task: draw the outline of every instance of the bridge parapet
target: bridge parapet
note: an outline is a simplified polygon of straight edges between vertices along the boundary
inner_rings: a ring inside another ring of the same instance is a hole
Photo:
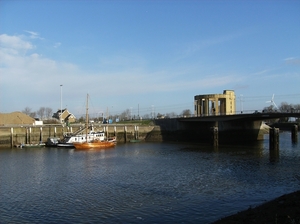
[[[300,112],[263,112],[265,113],[259,112],[255,112],[253,113],[246,113],[227,115],[216,115],[198,116],[184,117],[176,118],[180,121],[217,121],[236,120],[265,120],[281,118],[286,117],[291,117],[300,118]]]

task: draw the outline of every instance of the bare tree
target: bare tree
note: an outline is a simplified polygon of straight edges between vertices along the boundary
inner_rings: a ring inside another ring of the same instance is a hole
[[[279,110],[283,112],[287,112],[291,110],[292,106],[293,105],[286,103],[288,102],[282,102],[279,107]]]
[[[45,111],[46,111],[45,107],[41,107],[37,112],[37,114],[41,120],[43,120],[45,116]]]
[[[168,118],[175,118],[177,116],[175,112],[170,112],[172,113],[167,113],[166,116]]]
[[[27,107],[21,112],[33,118],[37,117],[36,116],[36,112],[32,112],[31,109],[32,108]]]
[[[47,107],[46,109],[45,107],[45,113],[46,119],[51,119],[52,118],[53,110],[51,108]]]
[[[30,116],[31,112],[31,108],[27,107],[21,112],[23,113],[29,116]]]
[[[190,117],[191,115],[191,111],[189,109],[185,109],[184,111],[183,109],[182,115],[185,117]]]
[[[120,120],[129,120],[130,118],[130,110],[128,109],[126,110],[120,114]]]
[[[300,112],[300,104],[297,104],[293,105],[294,112],[297,112],[295,111]]]
[[[263,112],[270,112],[275,111],[276,108],[272,105],[268,106],[263,108]]]
[[[36,112],[31,112],[29,115],[30,117],[35,118],[36,118]]]

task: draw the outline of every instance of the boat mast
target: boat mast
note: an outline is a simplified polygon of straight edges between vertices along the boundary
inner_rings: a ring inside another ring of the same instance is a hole
[[[87,94],[87,98],[86,109],[86,143],[88,141],[87,138],[88,134],[88,130],[89,126],[87,125],[89,125],[88,118],[88,100],[89,94]]]

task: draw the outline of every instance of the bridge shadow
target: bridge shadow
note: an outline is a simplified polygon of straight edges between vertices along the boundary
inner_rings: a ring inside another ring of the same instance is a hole
[[[212,128],[217,127],[218,134],[217,137],[217,141],[222,144],[231,144],[250,143],[259,140],[263,139],[263,134],[260,129],[261,121],[245,120],[234,120],[222,121],[210,120],[202,121],[204,120],[164,119],[159,119],[154,121],[157,128],[151,132],[152,137],[157,136],[153,138],[159,139],[160,137],[162,141],[172,141],[198,143],[210,143],[213,141],[213,137]]]

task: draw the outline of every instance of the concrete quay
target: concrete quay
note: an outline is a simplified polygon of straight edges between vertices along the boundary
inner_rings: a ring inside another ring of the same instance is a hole
[[[60,125],[53,125],[31,126],[10,126],[0,127],[0,147],[12,147],[18,145],[22,143],[33,143],[46,142],[48,137],[57,137],[62,139],[64,135],[70,133],[74,133],[78,131],[84,127],[84,125],[78,125],[64,126]],[[109,124],[107,125],[94,125],[93,127],[94,131],[105,131],[107,137],[116,136],[117,138],[117,142],[122,143],[130,142],[131,140],[148,141],[159,141],[162,139],[154,135],[150,134],[153,130],[155,134],[156,126],[122,125]],[[85,133],[85,131],[82,132]]]

